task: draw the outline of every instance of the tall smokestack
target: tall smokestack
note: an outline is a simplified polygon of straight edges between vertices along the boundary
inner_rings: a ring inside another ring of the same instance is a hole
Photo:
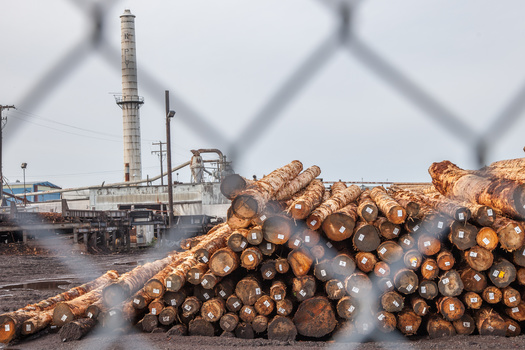
[[[130,10],[126,9],[121,17],[121,40],[122,62],[122,96],[117,98],[117,104],[122,108],[123,114],[123,125],[124,159],[125,171],[129,171],[129,177],[125,175],[125,181],[142,180],[141,157],[140,118],[139,109],[144,102],[142,97],[138,96],[135,37],[135,15],[131,14]],[[125,167],[129,164],[129,168]]]

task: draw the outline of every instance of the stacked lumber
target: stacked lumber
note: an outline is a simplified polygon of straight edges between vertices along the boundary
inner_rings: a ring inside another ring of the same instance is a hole
[[[205,235],[185,240],[181,243],[182,250],[150,264],[138,267],[110,283],[96,284],[81,295],[48,308],[41,308],[18,319],[10,314],[0,315],[0,327],[4,327],[8,316],[19,325],[27,325],[30,318],[36,332],[49,324],[59,328],[62,341],[78,339],[97,325],[121,331],[133,326],[145,332],[166,332],[170,336],[188,335],[258,337],[284,341],[294,340],[298,337],[319,338],[335,335],[368,334],[375,330],[385,333],[398,331],[407,336],[427,334],[431,337],[471,334],[513,336],[521,334],[520,322],[525,321],[525,304],[523,291],[525,283],[525,191],[517,167],[525,163],[516,160],[497,163],[478,171],[464,170],[447,161],[433,164],[429,170],[434,185],[426,186],[399,186],[364,188],[339,181],[327,189],[319,179],[320,169],[316,166],[303,170],[302,162],[294,161],[257,181],[250,181],[236,175],[226,178],[221,187],[223,194],[232,201],[227,222],[218,225]],[[0,341],[7,342],[23,334],[24,326],[16,326],[21,329],[7,339],[0,328]],[[24,315],[22,309],[14,313]]]

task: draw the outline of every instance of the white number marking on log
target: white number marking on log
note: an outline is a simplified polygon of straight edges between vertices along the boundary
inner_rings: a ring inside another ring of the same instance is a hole
[[[385,317],[385,315],[384,314],[380,314],[378,317],[378,320],[382,321]]]
[[[305,237],[305,242],[308,243],[310,242],[310,236],[308,235],[306,236]]]
[[[163,318],[163,322],[167,322],[166,323],[170,322],[170,317],[168,316],[164,316]]]
[[[247,257],[250,262],[253,262],[254,260],[254,259],[253,255],[249,254]]]
[[[355,306],[351,305],[348,310],[349,313],[351,313],[355,310]]]
[[[458,237],[462,239],[463,237],[464,239],[464,231],[459,231],[458,233]]]
[[[413,228],[413,232],[415,232],[421,227],[419,225],[415,225]]]
[[[474,274],[474,279],[479,282],[481,279],[481,278],[477,273],[475,276]]]
[[[519,312],[519,307],[515,307],[511,309],[512,313],[516,313]]]
[[[210,297],[208,293],[204,293],[203,296],[206,300],[210,299]]]
[[[64,322],[67,320],[67,315],[63,315],[61,318],[61,321]]]
[[[411,265],[412,267],[416,267],[417,265],[417,261],[418,263],[417,259],[413,259],[415,260],[412,260]]]
[[[241,304],[237,301],[236,300],[233,304],[234,309],[235,308],[238,308],[240,305]]]
[[[135,298],[133,302],[138,305],[140,302],[140,300],[136,298]]]
[[[464,218],[464,213],[460,212],[458,215],[459,220],[463,220]]]
[[[325,277],[326,275],[326,271],[325,270],[321,270],[320,273],[322,277]]]
[[[362,264],[367,264],[365,263],[369,260],[365,257],[363,257],[363,259],[361,261]]]
[[[339,230],[340,233],[344,233],[346,229],[346,227],[342,226],[341,226]]]
[[[478,302],[478,298],[476,297],[471,297],[470,299],[471,303],[477,303]]]
[[[195,279],[199,279],[200,277],[200,273],[196,272],[198,273],[195,273]],[[155,291],[154,289],[154,293],[157,293],[159,292],[155,292]]]
[[[446,267],[450,266],[450,262],[448,261],[446,261],[445,264],[445,266],[448,266]]]
[[[283,239],[286,237],[282,234],[278,234],[277,237],[279,239]]]
[[[253,240],[256,240],[257,238],[257,233],[256,232],[252,232],[252,235],[251,236]]]
[[[379,268],[378,271],[380,274],[385,274],[386,272],[383,268]]]
[[[487,212],[488,215],[491,216],[493,215],[493,210],[492,209],[488,209]]]
[[[151,313],[154,315],[156,315],[157,311],[156,308],[152,308]]]
[[[407,244],[405,245],[410,245],[411,241],[409,239],[405,238],[403,241],[403,243]]]
[[[277,295],[274,295],[274,299],[277,300],[281,300],[282,298],[283,297],[279,294],[275,294]]]
[[[267,278],[268,276],[268,278],[272,276],[272,271],[267,271],[265,274]]]
[[[278,309],[279,313],[281,314],[285,314],[286,312],[286,310],[285,309],[281,307],[281,308]]]
[[[224,270],[224,271],[226,274],[229,270],[230,272],[231,267],[230,269],[230,266],[225,266],[223,270]]]
[[[477,253],[472,251],[468,254],[472,257],[477,257]]]
[[[400,217],[404,216],[403,215],[403,210],[398,210],[397,212],[397,216]]]
[[[498,270],[494,270],[493,274],[491,274],[495,277],[498,277],[499,273],[499,271]]]
[[[230,328],[230,323],[225,321],[224,320],[223,324],[225,328]]]
[[[117,313],[113,310],[109,312],[110,317],[111,316],[113,316]]]
[[[344,287],[342,283],[340,281],[339,283],[338,281],[337,286],[339,289],[343,289]]]
[[[294,244],[297,248],[300,244],[300,241],[301,240],[297,239],[294,241]]]
[[[225,296],[226,298],[226,292],[224,290],[220,290],[219,293],[220,296],[224,298]]]
[[[442,221],[439,221],[437,225],[438,228],[441,229],[443,228],[444,224]]]
[[[370,214],[373,212],[373,209],[369,207],[368,207],[364,210]]]
[[[406,290],[410,292],[413,288],[413,287],[410,283],[406,288]]]
[[[283,270],[283,265],[281,264],[278,265],[278,270],[282,272]]]
[[[413,329],[414,328],[410,325],[408,326],[406,326],[406,331],[412,331]]]
[[[160,294],[160,290],[158,289],[153,289],[153,293],[156,294]]]
[[[427,310],[427,309],[425,306],[422,311],[422,314],[425,315]]]
[[[516,226],[515,228],[515,232],[519,234],[520,233],[522,232],[519,226]]]
[[[245,248],[247,243],[244,241],[240,244],[241,249],[242,248]]]
[[[466,328],[470,328],[470,322],[463,322],[463,326]]]
[[[431,242],[429,241],[425,241],[424,243],[424,247],[427,247],[431,245]]]
[[[445,283],[445,285],[449,283],[449,278],[443,278],[442,281],[444,285]]]
[[[397,307],[399,307],[401,305],[395,300],[394,299],[393,304]]]
[[[450,304],[449,306],[449,310],[452,311],[456,310],[455,309],[455,308],[454,304]]]
[[[166,284],[167,288],[171,288],[172,284],[172,282],[170,281],[166,281]]]
[[[423,287],[420,287],[422,293],[426,293],[426,286],[421,286]]]
[[[387,250],[385,247],[383,247],[378,251],[382,254],[385,254]]]
[[[200,259],[205,263],[206,263],[210,260],[205,256],[204,256]]]
[[[522,255],[525,256],[525,250],[524,248]]]
[[[362,234],[361,233],[358,237],[359,242],[360,241],[364,241],[363,240],[365,236]]]
[[[26,331],[29,332],[31,331],[31,325],[30,324],[26,324]]]
[[[304,290],[300,290],[299,293],[300,295],[304,297],[305,295],[306,297],[306,292]]]
[[[486,238],[483,238],[482,242],[486,245],[488,245],[490,242],[490,240],[485,237]]]
[[[510,303],[511,302],[515,302],[517,300],[515,296],[513,296],[509,298]]]
[[[516,327],[514,325],[510,324],[508,327],[509,330],[514,331],[516,330]]]
[[[494,300],[494,295],[495,297],[494,293],[489,293],[489,298],[490,300]]]
[[[10,325],[5,325],[5,331],[8,332],[10,331]]]
[[[264,300],[266,301],[262,304],[265,305],[266,307],[270,307],[270,304],[268,300]]]
[[[368,323],[363,323],[363,330],[366,331],[367,331],[369,327]]]
[[[172,299],[171,301],[171,305],[174,306],[178,305],[177,304],[177,303],[176,299]]]
[[[346,267],[346,261],[341,260],[339,263],[340,266],[345,267]]]
[[[429,271],[431,271],[435,268],[434,267],[430,265],[426,265],[425,269]]]
[[[251,314],[252,312],[253,311],[249,308],[245,308],[245,312],[248,314]]]
[[[271,243],[267,243],[267,250],[271,250],[272,248],[272,244]]]
[[[329,248],[332,248],[333,246],[331,242],[326,242],[326,246]]]
[[[203,279],[201,283],[202,286],[206,286],[208,284],[208,280],[204,279]]]
[[[215,315],[211,312],[210,311],[207,315],[210,319],[214,319],[215,317]]]
[[[397,236],[400,230],[398,230],[400,229],[396,227],[395,229],[394,227],[393,234],[393,235]]]
[[[261,293],[261,289],[259,288],[257,288],[255,289],[256,295],[260,295]]]
[[[359,288],[354,286],[351,291],[357,294],[358,294],[360,289]]]
[[[266,215],[262,215],[260,218],[261,221],[267,220],[265,219],[267,218]]]
[[[88,318],[93,318],[93,314],[90,312],[87,314]]]
[[[298,210],[302,209],[302,205],[300,204],[295,204],[295,209],[300,209]]]
[[[386,281],[386,284],[388,288],[391,288],[393,286],[391,281]]]
[[[315,226],[317,222],[317,220],[312,220],[310,223],[311,226]]]

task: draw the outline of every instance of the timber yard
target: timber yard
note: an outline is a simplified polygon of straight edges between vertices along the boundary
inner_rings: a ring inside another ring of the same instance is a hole
[[[170,108],[170,92],[165,90],[166,143],[160,142],[161,170],[159,176],[143,178],[141,156],[140,109],[145,102],[138,92],[135,38],[135,16],[128,8],[120,15],[122,91],[114,97],[123,114],[123,182],[63,189],[50,181],[25,182],[26,163],[22,163],[24,182],[0,183],[0,236],[0,349],[223,349],[235,347],[285,349],[323,348],[338,349],[457,349],[522,348],[525,344],[522,328],[525,322],[525,158],[499,160],[478,169],[464,169],[447,160],[437,159],[428,166],[428,182],[407,182],[325,181],[315,159],[295,160],[293,155],[276,169],[251,169],[256,175],[238,174],[228,154],[217,148],[192,149],[184,163],[171,165],[170,122],[176,112]],[[188,170],[191,179],[179,181],[177,170]],[[0,106],[0,122],[4,111],[16,106]],[[166,153],[167,169],[163,170],[162,154]]]

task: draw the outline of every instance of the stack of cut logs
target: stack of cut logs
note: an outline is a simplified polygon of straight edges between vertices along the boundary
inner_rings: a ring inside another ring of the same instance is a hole
[[[81,338],[98,324],[109,329],[125,330],[134,327],[146,332],[166,332],[170,335],[219,335],[246,338],[263,337],[286,341],[301,337],[326,339],[330,335],[367,334],[375,330],[386,333],[398,330],[404,335],[427,334],[434,337],[462,334],[514,336],[521,333],[520,322],[525,321],[524,285],[525,271],[524,219],[525,215],[525,158],[498,162],[478,171],[463,170],[448,161],[432,164],[429,170],[434,185],[397,185],[369,188],[335,182],[328,191],[319,179],[320,169],[316,165],[304,170],[300,161],[294,161],[257,181],[233,174],[222,181],[221,192],[232,201],[226,223],[219,224],[205,235],[184,240],[181,244],[182,251],[169,254],[166,258],[140,266],[121,276],[111,271],[96,280],[46,300],[0,316],[0,341],[4,343],[46,329],[59,329],[62,341]]]

